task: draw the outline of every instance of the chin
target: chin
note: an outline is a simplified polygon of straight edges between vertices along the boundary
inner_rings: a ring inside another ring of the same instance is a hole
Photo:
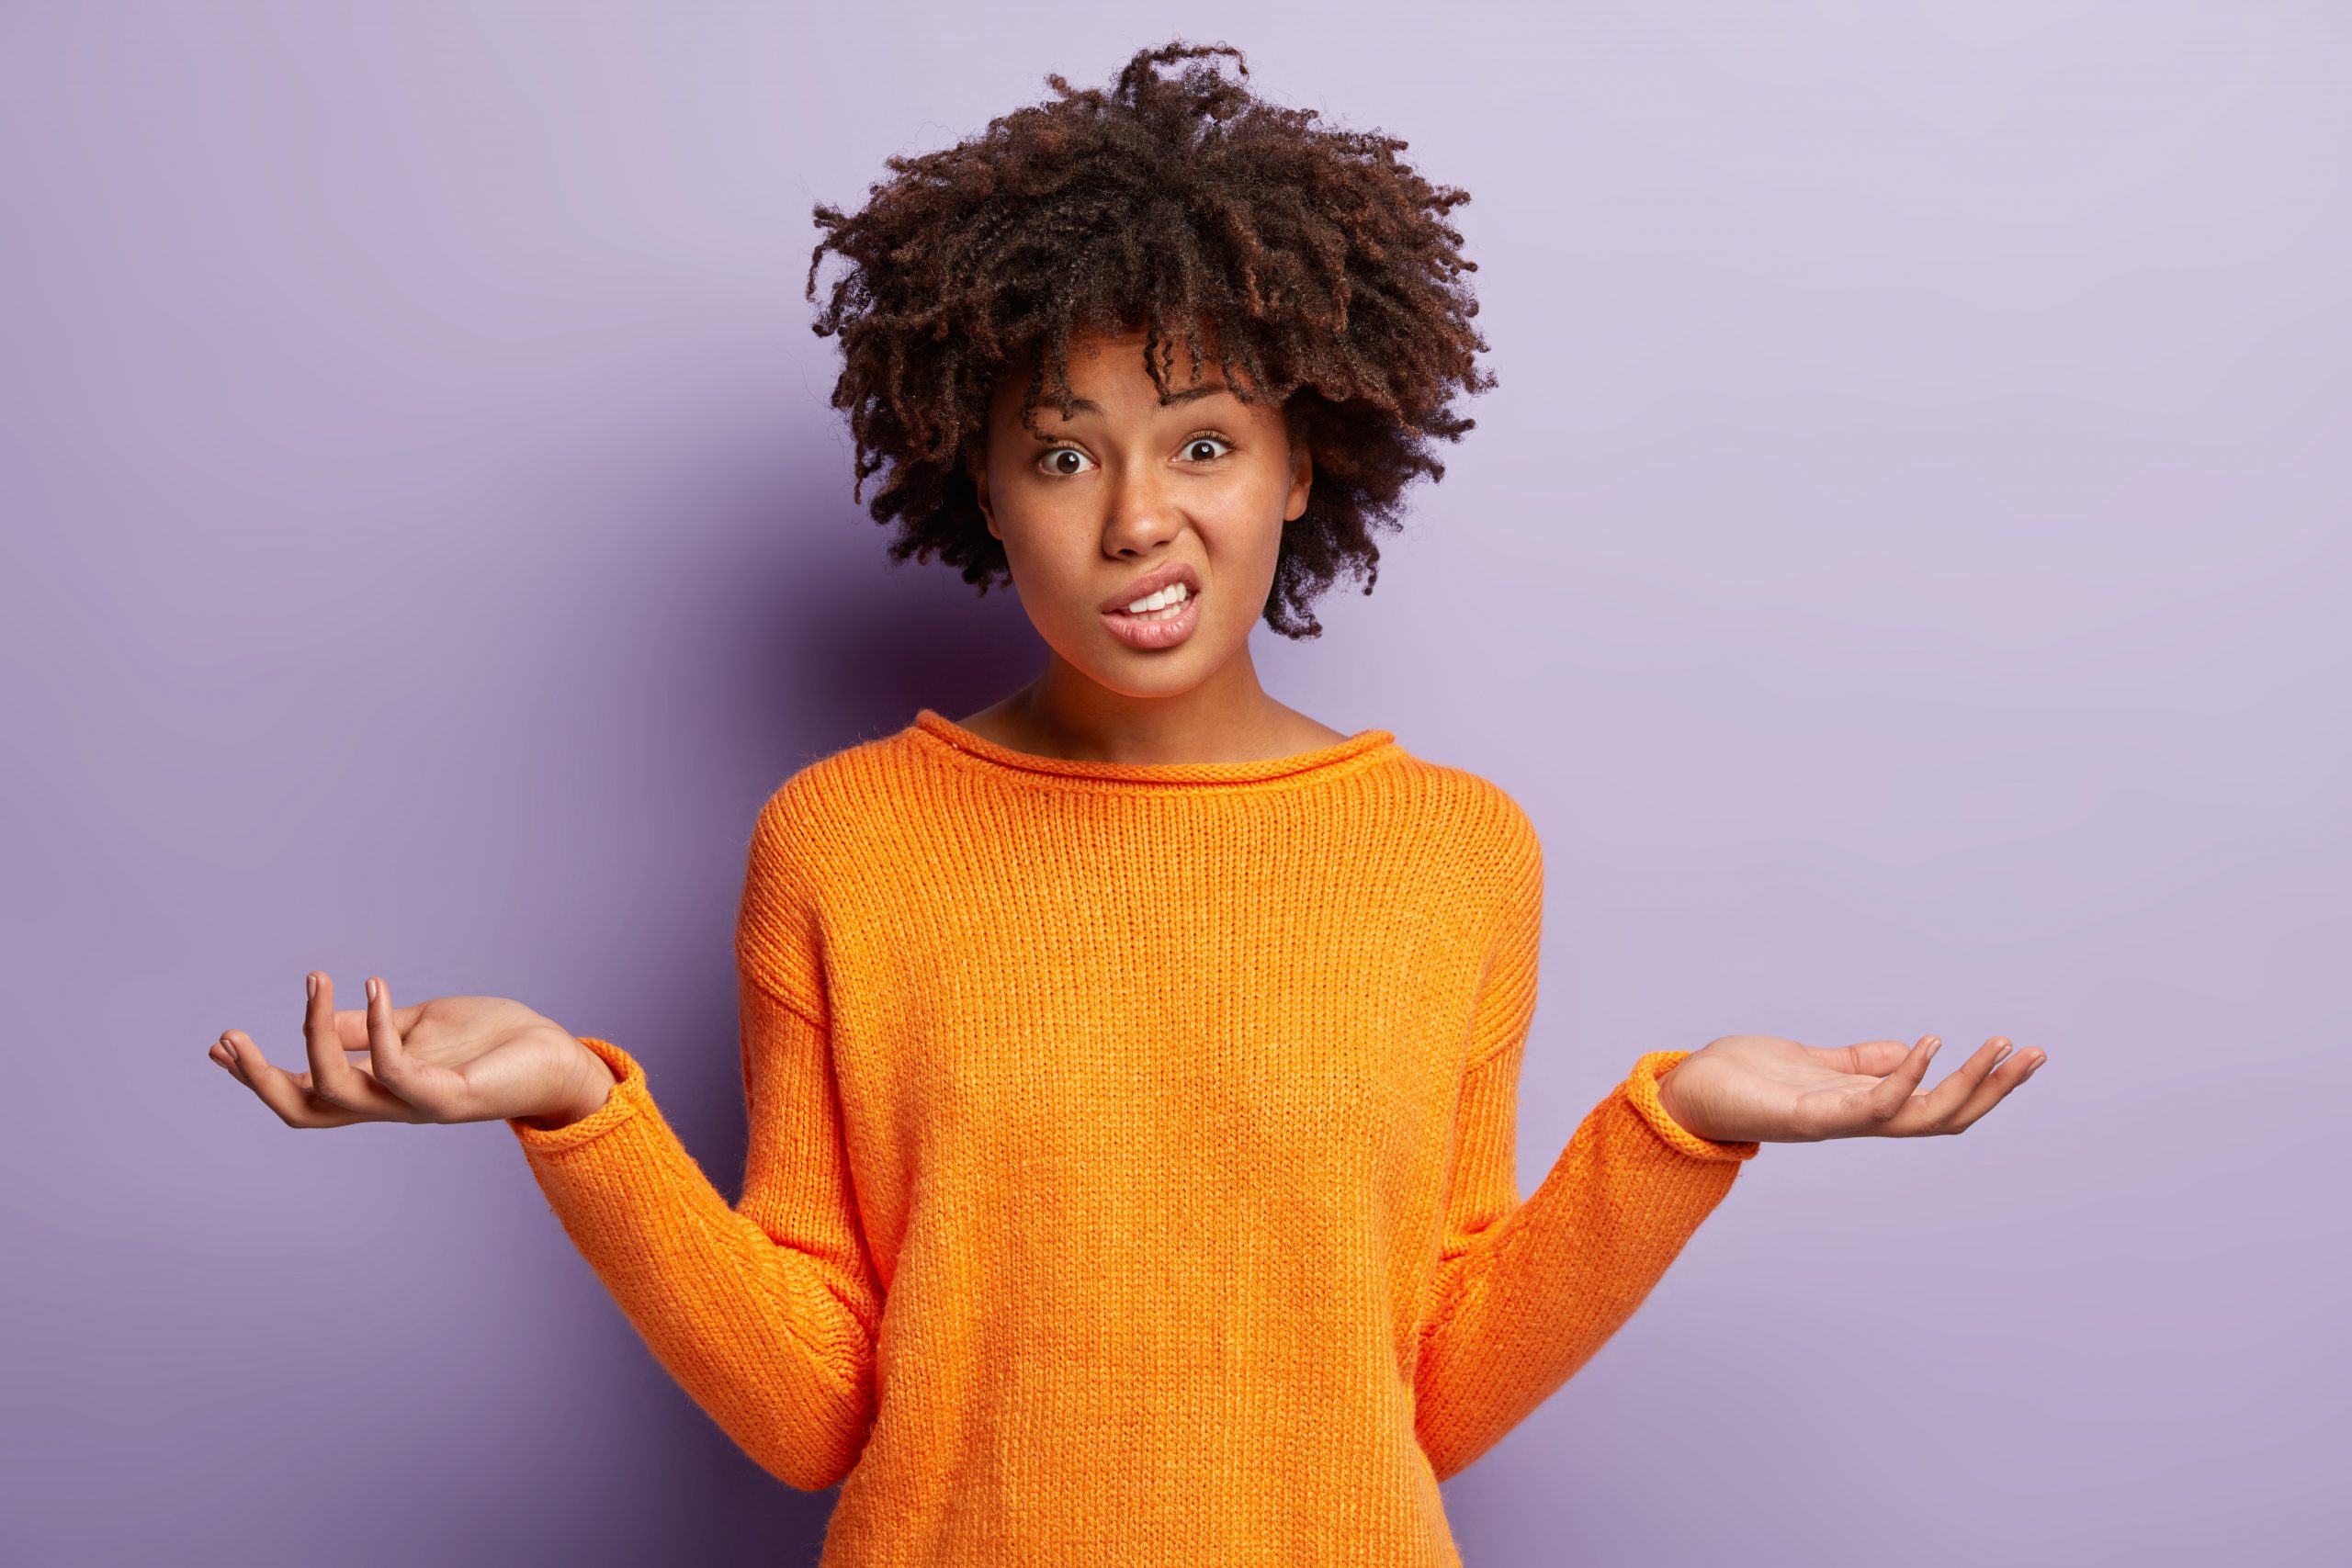
[[[1091,649],[1086,660],[1066,659],[1096,683],[1124,696],[1144,699],[1178,696],[1198,686],[1225,662],[1196,636],[1184,645],[1163,650],[1140,650],[1114,645],[1107,649]]]

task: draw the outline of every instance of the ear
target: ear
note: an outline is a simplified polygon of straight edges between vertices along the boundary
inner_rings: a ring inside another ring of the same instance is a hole
[[[1285,503],[1284,522],[1294,521],[1302,515],[1306,507],[1311,489],[1313,471],[1311,450],[1304,440],[1294,438],[1291,444],[1292,466],[1292,485]]]

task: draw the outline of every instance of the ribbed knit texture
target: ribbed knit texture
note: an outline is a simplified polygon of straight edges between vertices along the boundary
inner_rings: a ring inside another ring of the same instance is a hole
[[[1520,1200],[1515,1098],[1535,1002],[1544,874],[1537,833],[1510,796],[1476,774],[1417,759],[1380,728],[1283,760],[1123,765],[1030,757],[923,709],[906,728],[819,759],[772,795],[753,829],[737,941],[749,1145],[741,1201],[729,1205],[662,1119],[638,1061],[606,1039],[582,1037],[617,1078],[600,1111],[557,1130],[509,1122],[556,1215],[664,1368],[758,1464],[796,1488],[840,1486],[822,1568],[1016,1563],[1458,1565],[1437,1484],[1483,1454],[1585,1363],[1639,1305],[1758,1146],[1701,1140],[1665,1114],[1657,1078],[1689,1053],[1649,1051],[1584,1119],[1536,1191]]]

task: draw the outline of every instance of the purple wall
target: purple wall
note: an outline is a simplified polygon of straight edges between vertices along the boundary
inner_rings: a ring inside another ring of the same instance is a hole
[[[1530,808],[1548,847],[1547,963],[1521,1135],[1526,1188],[1637,1053],[1751,1031],[1823,1043],[1941,1032],[1951,1062],[1995,1032],[2051,1053],[2036,1081],[1965,1138],[1769,1146],[1639,1315],[1567,1389],[1446,1491],[1476,1565],[2304,1561],[2343,1538],[2345,953],[2346,424],[2352,413],[2352,27],[2325,4],[1569,6],[908,6],[822,7],[18,6],[0,13],[0,649],[12,1115],[0,1162],[9,1234],[0,1371],[0,1560],[14,1564],[810,1562],[830,1505],[758,1472],[654,1366],[560,1231],[501,1125],[292,1134],[204,1055],[232,1023],[298,1066],[301,973],[389,976],[395,1001],[495,991],[638,1052],[666,1110],[729,1193],[742,1157],[729,937],[752,813],[801,762],[935,707],[958,716],[1027,678],[1038,655],[1015,602],[881,558],[800,294],[816,199],[856,203],[889,152],[929,149],[1173,33],[1241,44],[1268,95],[1406,136],[1426,173],[1458,185],[1500,385],[1386,557],[1374,597],[1334,593],[1319,644],[1258,637],[1269,688],[1318,717],[1490,775]]]

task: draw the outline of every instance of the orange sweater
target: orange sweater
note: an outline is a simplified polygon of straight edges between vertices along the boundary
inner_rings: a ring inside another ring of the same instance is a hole
[[[553,1131],[509,1122],[554,1213],[662,1366],[755,1462],[795,1488],[842,1486],[824,1542],[823,1568],[1059,1563],[1458,1565],[1438,1489],[1563,1385],[1636,1309],[1758,1145],[1702,1141],[1664,1113],[1656,1080],[1687,1052],[1650,1051],[1588,1116],[1535,1193],[1521,1201],[1515,1162],[1516,1088],[1535,1003],[1544,869],[1536,832],[1511,797],[1476,774],[1417,759],[1379,728],[1278,761],[1168,764],[1078,762],[1010,750],[925,707],[907,728],[811,762],[772,795],[753,829],[737,937],[749,1144],[741,1199],[730,1206],[663,1121],[639,1062],[609,1041],[582,1037],[617,1077],[600,1111]]]

